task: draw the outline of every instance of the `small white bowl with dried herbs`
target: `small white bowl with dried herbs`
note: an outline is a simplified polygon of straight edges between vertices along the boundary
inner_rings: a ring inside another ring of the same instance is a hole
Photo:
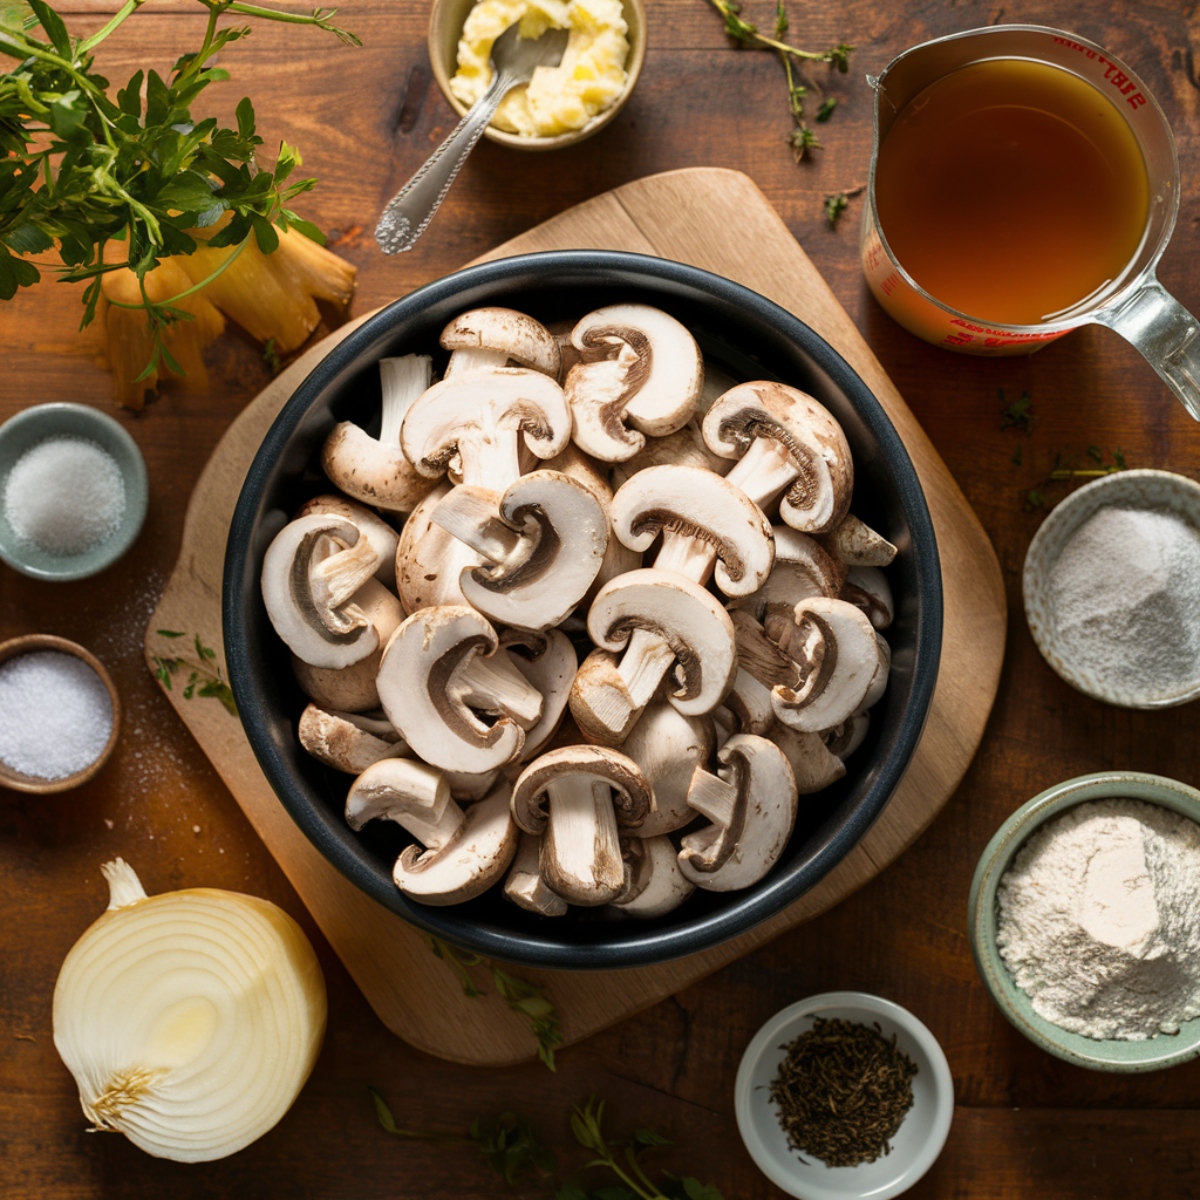
[[[740,1134],[751,1156],[762,1172],[787,1194],[805,1200],[888,1200],[905,1192],[927,1173],[945,1145],[954,1111],[953,1084],[947,1060],[936,1038],[920,1020],[896,1003],[866,993],[848,991],[819,994],[782,1009],[759,1030],[744,1052],[735,1083],[735,1109]],[[853,1104],[839,1103],[853,1095]]]

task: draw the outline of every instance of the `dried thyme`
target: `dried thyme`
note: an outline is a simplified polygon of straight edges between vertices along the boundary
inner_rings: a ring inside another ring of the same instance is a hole
[[[770,1087],[770,1100],[777,1105],[780,1124],[787,1136],[789,1149],[821,1159],[828,1167],[855,1166],[891,1152],[890,1142],[913,1103],[912,1079],[918,1072],[914,1062],[896,1048],[894,1034],[889,1042],[879,1029],[841,1019],[817,1018],[812,1027],[783,1048],[787,1052]]]

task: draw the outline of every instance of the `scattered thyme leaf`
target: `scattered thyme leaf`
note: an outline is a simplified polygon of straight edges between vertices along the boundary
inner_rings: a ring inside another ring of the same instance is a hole
[[[484,993],[476,987],[472,980],[467,968],[475,966],[483,961],[479,956],[463,951],[432,935],[427,935],[431,949],[435,956],[449,964],[459,977],[464,995],[470,998],[481,998]]]
[[[829,227],[835,230],[842,215],[848,207],[850,200],[860,194],[864,189],[866,185],[857,185],[843,191],[826,195],[823,208],[824,214]]]
[[[271,336],[263,346],[263,360],[272,377],[276,376],[282,371],[282,363],[276,339]]]
[[[1031,398],[1028,391],[1023,392],[1017,399],[1004,407],[1005,395],[1003,389],[998,389],[998,399],[1002,406],[1000,428],[1002,432],[1009,429],[1014,428],[1029,434],[1032,430],[1033,411],[1031,407]]]
[[[554,1050],[562,1044],[562,1035],[559,1029],[557,1011],[542,987],[512,975],[493,964],[492,976],[498,992],[512,1010],[524,1019],[537,1040],[539,1058],[549,1070],[556,1071]]]
[[[830,119],[838,103],[837,99],[833,97],[826,97],[821,103],[815,116],[815,120],[820,123],[825,123]]]
[[[183,631],[177,631],[160,629],[155,632],[160,636],[170,639],[177,639],[186,636]]]

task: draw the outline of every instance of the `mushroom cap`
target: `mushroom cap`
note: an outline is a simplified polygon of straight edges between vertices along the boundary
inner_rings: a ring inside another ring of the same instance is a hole
[[[528,833],[539,835],[545,830],[548,818],[546,790],[557,781],[569,777],[583,778],[607,785],[614,792],[613,805],[618,825],[624,829],[635,829],[653,809],[653,792],[637,764],[625,755],[607,747],[588,745],[574,745],[548,751],[525,767],[512,788],[512,812],[518,826]]]
[[[433,481],[417,471],[398,445],[385,445],[352,422],[339,422],[331,431],[323,446],[321,458],[322,468],[335,486],[359,502],[402,513],[410,512],[431,487]]]
[[[843,762],[861,746],[869,730],[870,722],[870,712],[863,711],[855,714],[842,724],[820,734],[830,753],[834,755]]]
[[[501,353],[521,365],[557,379],[561,370],[561,354],[557,341],[542,324],[524,313],[503,307],[490,306],[471,310],[455,317],[443,328],[439,344],[446,350],[480,349]]]
[[[551,890],[540,874],[540,838],[520,830],[516,854],[504,884],[504,896],[520,907],[541,916],[562,916],[568,912],[568,903]]]
[[[396,555],[397,588],[406,611],[411,614],[424,608],[451,604],[466,605],[467,601],[461,590],[462,572],[480,564],[483,560],[474,550],[431,521],[432,512],[453,489],[444,483],[434,488],[418,505],[407,519],[401,532]]]
[[[598,592],[588,615],[588,634],[600,648],[615,652],[623,648],[636,628],[656,634],[669,644],[676,657],[677,688],[667,696],[674,707],[688,715],[703,715],[722,701],[732,684],[737,664],[733,628],[729,615],[709,592],[683,575],[652,568],[642,568],[613,579]]]
[[[434,480],[445,473],[452,458],[458,453],[459,440],[466,431],[491,436],[497,431],[523,432],[525,445],[539,458],[549,458],[562,451],[571,434],[571,419],[562,390],[554,380],[539,372],[520,368],[500,368],[452,377],[431,386],[407,412],[401,432],[401,446],[418,472]]]
[[[381,707],[417,755],[434,765],[446,769],[479,774],[499,767],[519,756],[524,742],[524,732],[514,720],[502,714],[489,726],[463,700],[455,678],[476,655],[491,656],[498,648],[497,634],[485,617],[465,606],[450,605],[424,609],[412,615],[399,626],[386,648],[377,679]]]
[[[487,563],[462,570],[459,582],[466,601],[497,623],[538,631],[557,625],[580,603],[601,568],[607,550],[609,523],[604,510],[589,489],[567,475],[552,471],[535,471],[516,480],[505,492],[498,505],[498,519],[521,534],[520,553],[509,563]],[[465,487],[455,488],[434,512],[433,519],[465,491]]]
[[[389,722],[348,712],[329,711],[310,703],[302,713],[298,725],[298,735],[302,746],[311,755],[334,769],[358,776],[375,762],[404,755],[408,746]]]
[[[715,401],[704,418],[703,435],[712,452],[728,458],[741,458],[757,438],[769,437],[787,454],[799,474],[780,500],[780,515],[785,523],[803,532],[820,533],[836,527],[848,511],[853,488],[853,462],[843,430],[830,413],[815,398],[787,385],[769,381],[741,383]]]
[[[654,793],[655,806],[639,827],[629,832],[640,838],[650,838],[680,829],[696,820],[696,812],[687,805],[687,793],[695,767],[709,762],[715,746],[715,737],[711,719],[707,716],[698,717],[684,715],[664,701],[653,701],[643,712],[622,744],[621,752],[637,763]]]
[[[379,560],[375,573],[380,582],[391,588],[395,588],[395,561],[399,535],[384,519],[371,509],[342,495],[330,493],[323,493],[308,500],[296,513],[297,517],[319,514],[338,516],[355,524],[375,551]]]
[[[894,616],[894,602],[890,585],[884,572],[876,567],[853,566],[848,569],[845,581],[839,594],[839,598],[856,605],[865,612],[875,629],[881,631],[889,628]]]
[[[880,567],[889,565],[896,557],[897,547],[888,541],[853,514],[848,512],[837,526],[822,536],[822,541],[829,553],[844,564],[863,567]]]
[[[402,823],[411,814],[416,814],[424,824],[435,824],[441,820],[451,802],[449,791],[441,772],[410,757],[380,760],[362,771],[350,786],[345,807],[345,817],[351,828],[358,831],[371,820],[384,819]]]
[[[316,667],[336,668],[348,667],[368,656],[378,646],[378,635],[351,594],[373,574],[377,559],[365,539],[355,552],[361,536],[357,525],[333,515],[318,514],[292,520],[275,536],[265,553],[261,575],[262,596],[269,618],[279,636],[298,657]],[[350,570],[339,573],[335,592],[325,585],[339,555],[348,556]],[[350,591],[347,599],[341,597],[342,590]]]
[[[761,622],[767,612],[786,609],[789,613],[799,601],[811,596],[838,596],[846,575],[846,567],[828,554],[815,538],[784,525],[777,525],[772,527],[775,540],[775,560],[770,576],[759,589],[738,605]]]
[[[543,634],[510,630],[500,636],[500,644],[518,671],[543,697],[543,711],[538,721],[525,732],[525,741],[521,756],[525,761],[538,754],[555,735],[566,711],[572,683],[578,666],[577,653],[570,639],[558,629],[551,629]]]
[[[797,806],[796,784],[788,761],[782,750],[766,737],[741,733],[729,739],[717,754],[724,767],[718,773],[722,781],[737,792],[728,824],[712,824],[683,837],[678,858],[682,873],[690,881],[704,890],[723,891],[743,889],[760,880],[780,857],[793,831]],[[697,768],[692,792],[712,781],[703,768]]]
[[[680,906],[695,891],[695,885],[685,877],[680,868],[676,850],[670,838],[661,836],[623,839],[622,846],[629,849],[628,868],[629,884],[624,892],[611,902],[612,906],[629,916],[648,919],[666,915]]]
[[[615,535],[627,548],[644,553],[660,534],[671,533],[706,543],[717,555],[714,577],[721,591],[730,596],[744,596],[761,588],[770,575],[775,556],[771,526],[760,508],[740,489],[721,476],[698,467],[667,465],[647,468],[630,478],[614,496],[611,515]]]
[[[649,468],[662,465],[672,465],[698,467],[724,477],[732,468],[733,461],[713,454],[706,445],[694,418],[680,430],[662,437],[652,438],[632,457],[613,466],[613,486],[621,488],[636,474]]]
[[[878,673],[883,670],[886,685],[886,669],[878,637],[864,612],[840,599],[813,597],[796,604],[794,619],[798,645],[803,645],[806,661],[800,663],[802,679],[799,689],[780,684],[773,688],[772,700],[779,722],[802,732],[820,732],[841,724],[862,708],[872,690],[882,691]]]
[[[769,736],[787,757],[800,795],[814,794],[844,777],[846,772],[844,762],[826,744],[824,734],[804,733],[775,722]]]
[[[431,851],[412,845],[405,848],[396,861],[393,872],[394,883],[403,893],[422,903],[439,906],[462,903],[480,895],[504,874],[516,853],[518,831],[511,817],[508,783],[502,781],[491,795],[465,809],[463,823],[456,837],[439,850]]]

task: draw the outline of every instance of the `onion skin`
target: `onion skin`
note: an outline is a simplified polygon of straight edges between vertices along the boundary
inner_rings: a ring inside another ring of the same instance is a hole
[[[271,1129],[289,1109],[312,1070],[324,1035],[327,1007],[324,980],[312,946],[296,922],[279,907],[263,899],[218,889],[194,888],[147,898],[131,869],[119,859],[103,867],[112,892],[111,906],[80,938],[63,962],[53,998],[54,1045],[78,1084],[82,1109],[95,1130],[123,1132],[133,1143],[154,1156],[185,1162],[211,1161],[237,1152]]]

